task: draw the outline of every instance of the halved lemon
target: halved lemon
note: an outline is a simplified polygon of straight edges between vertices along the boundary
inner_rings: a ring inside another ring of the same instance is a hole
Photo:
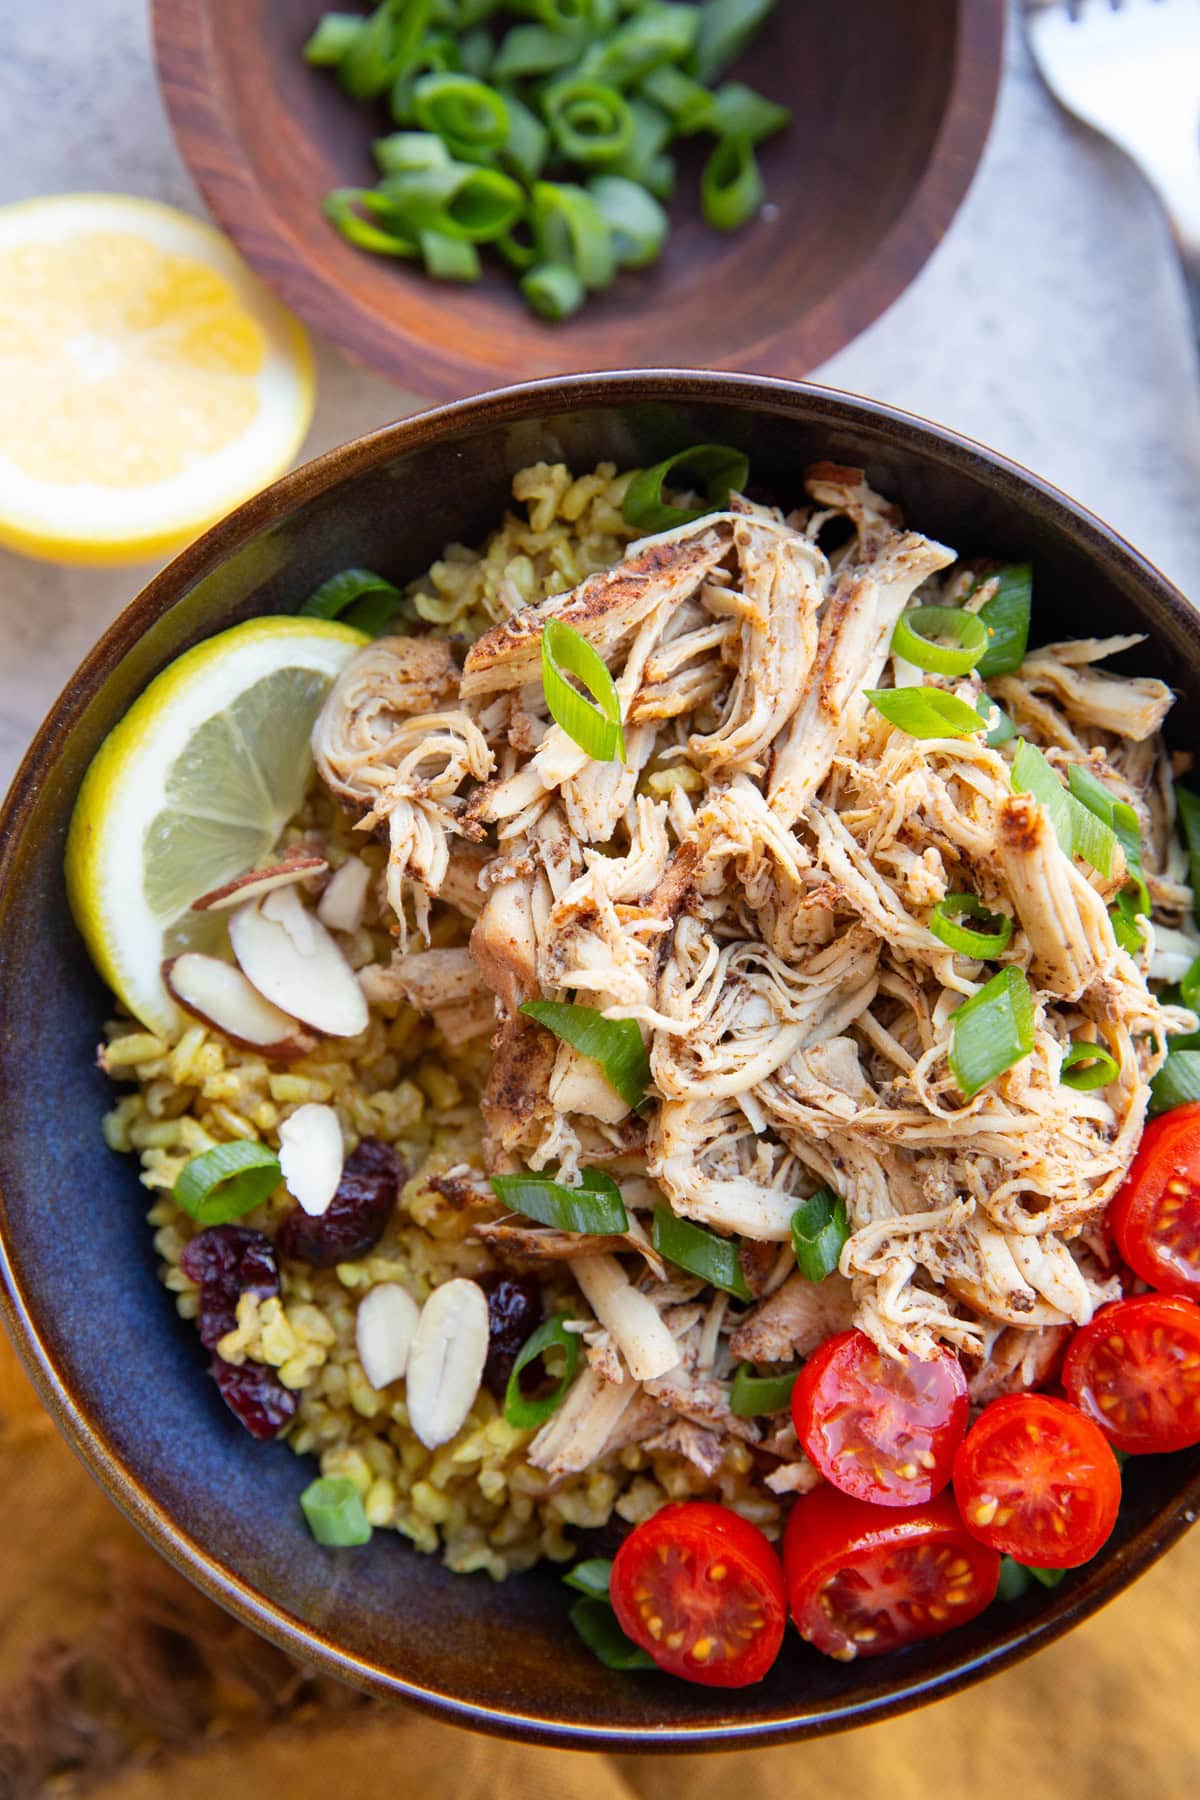
[[[309,734],[332,681],[367,639],[337,622],[273,616],[234,627],[188,650],[154,680],[105,740],[84,777],[71,822],[66,851],[67,885],[73,912],[99,972],[132,1014],[151,1030],[172,1034],[182,1017],[161,981],[161,962],[187,948],[214,949],[225,940],[228,914],[191,912],[191,901],[263,862],[301,803],[313,770]]]
[[[122,564],[176,549],[289,466],[306,433],[314,405],[311,355],[303,328],[265,290],[215,228],[158,202],[106,194],[47,196],[0,209],[0,543],[27,554],[64,562]]]

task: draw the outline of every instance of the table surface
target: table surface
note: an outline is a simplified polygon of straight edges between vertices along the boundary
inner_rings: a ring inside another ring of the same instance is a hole
[[[897,404],[976,436],[1038,471],[1105,517],[1185,589],[1200,594],[1200,388],[1169,234],[1151,192],[1118,152],[1063,116],[1041,87],[1014,27],[995,128],[974,186],[943,244],[912,287],[869,332],[813,374],[820,380]],[[0,203],[48,192],[93,189],[132,192],[199,210],[199,202],[170,137],[154,81],[144,0],[0,0]],[[36,725],[81,657],[152,570],[79,571],[36,564],[0,553],[0,786],[6,782]],[[314,454],[413,409],[418,400],[320,347],[318,407],[304,455]]]

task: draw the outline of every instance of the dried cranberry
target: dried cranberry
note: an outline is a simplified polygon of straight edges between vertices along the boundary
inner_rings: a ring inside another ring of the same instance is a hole
[[[488,1350],[482,1379],[485,1386],[496,1395],[504,1395],[516,1359],[522,1347],[541,1321],[542,1313],[540,1285],[536,1277],[491,1270],[474,1278],[487,1297],[489,1328]]]
[[[338,1188],[326,1212],[312,1217],[298,1207],[285,1217],[275,1237],[279,1253],[323,1268],[368,1255],[378,1242],[392,1214],[405,1169],[393,1150],[379,1140],[364,1138],[345,1162]]]
[[[299,1404],[298,1394],[285,1387],[275,1370],[267,1365],[252,1361],[236,1366],[214,1354],[211,1372],[225,1403],[252,1436],[262,1440],[274,1438],[293,1417]]]
[[[201,1230],[186,1246],[181,1257],[181,1269],[200,1289],[199,1333],[205,1348],[215,1348],[220,1339],[235,1328],[237,1303],[241,1294],[250,1292],[266,1298],[279,1293],[279,1275],[274,1249],[269,1239],[260,1231],[230,1223]]]

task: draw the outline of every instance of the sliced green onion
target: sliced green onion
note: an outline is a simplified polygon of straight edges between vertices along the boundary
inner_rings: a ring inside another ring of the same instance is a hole
[[[300,608],[300,615],[325,619],[344,618],[344,622],[372,637],[379,636],[405,604],[401,590],[384,578],[365,568],[348,568],[330,577],[311,594]]]
[[[508,135],[499,153],[502,162],[524,181],[532,183],[540,176],[550,150],[550,134],[539,118],[513,94],[505,93],[508,116]]]
[[[1016,728],[1011,718],[1000,706],[985,694],[980,696],[976,709],[989,728],[984,741],[991,748],[997,748],[1010,741],[1016,734]]]
[[[825,1187],[798,1205],[791,1219],[792,1241],[800,1271],[809,1281],[820,1282],[836,1270],[842,1249],[851,1234],[844,1200]]]
[[[495,1194],[509,1208],[559,1231],[590,1235],[622,1235],[628,1230],[628,1219],[619,1188],[612,1178],[596,1168],[587,1168],[580,1171],[580,1187],[568,1187],[547,1175],[524,1172],[490,1177],[490,1183]]]
[[[607,1558],[591,1558],[576,1564],[563,1578],[564,1584],[594,1599],[608,1600],[612,1567],[612,1560]]]
[[[474,76],[450,72],[427,74],[417,81],[413,90],[413,110],[418,123],[445,140],[453,153],[463,145],[474,151],[495,149],[506,141],[510,129],[506,102],[501,94]]]
[[[1005,913],[991,911],[974,895],[967,893],[955,893],[948,895],[935,906],[928,922],[928,928],[937,938],[957,953],[980,960],[995,959],[1005,950],[1013,937],[1014,919]],[[980,930],[959,925],[955,920],[964,916],[986,923]]]
[[[435,279],[472,283],[480,281],[482,272],[481,259],[474,243],[430,229],[422,229],[419,234],[419,242],[426,270]]]
[[[633,1110],[644,1102],[651,1080],[649,1061],[639,1026],[635,1020],[608,1020],[597,1009],[578,1003],[539,1000],[521,1004],[521,1012],[537,1021],[578,1052],[598,1063],[608,1083]]]
[[[786,127],[792,119],[790,109],[767,99],[755,90],[740,82],[728,82],[716,91],[705,127],[723,138],[740,138],[754,144]]]
[[[667,65],[653,70],[641,84],[641,94],[668,117],[676,131],[683,135],[688,135],[708,127],[713,115],[714,97],[706,87],[675,67]]]
[[[1118,896],[1116,902],[1109,909],[1109,917],[1116,941],[1120,947],[1132,956],[1136,956],[1144,946],[1144,936],[1137,922],[1138,905],[1133,888],[1127,886]]]
[[[489,74],[494,56],[494,45],[490,34],[485,27],[463,33],[459,40],[459,50],[463,72],[483,81]]]
[[[551,715],[572,740],[595,761],[624,763],[626,753],[620,702],[613,679],[599,654],[578,632],[558,619],[548,619],[541,635],[543,692]],[[586,688],[590,701],[580,694],[567,677],[572,675]]]
[[[1183,976],[1179,985],[1182,1004],[1189,1010],[1195,1012],[1200,1011],[1200,957],[1198,957]]]
[[[621,86],[629,86],[664,64],[677,64],[685,59],[696,44],[700,22],[698,7],[687,4],[665,4],[650,0],[636,14],[606,39],[594,45],[585,55],[582,66],[587,74]]]
[[[1119,801],[1095,775],[1092,770],[1083,765],[1071,764],[1068,771],[1070,793],[1078,803],[1102,822],[1115,836],[1123,850],[1129,879],[1135,889],[1138,910],[1149,916],[1151,908],[1150,896],[1144,879],[1140,825],[1135,811],[1128,803]],[[1111,853],[1109,859],[1109,873],[1111,869]]]
[[[656,199],[663,203],[667,202],[673,195],[675,185],[677,168],[675,158],[666,153],[655,156],[645,170],[644,182],[648,192]]]
[[[597,290],[609,286],[615,273],[616,264],[609,228],[595,201],[586,188],[570,183],[540,182],[533,184],[531,199],[535,229],[545,262],[572,267],[587,290]]]
[[[699,30],[688,68],[701,82],[710,83],[740,56],[773,9],[776,0],[708,0],[700,9]]]
[[[622,1672],[630,1672],[656,1669],[653,1659],[622,1632],[611,1605],[606,1601],[582,1595],[570,1608],[569,1616],[571,1624],[589,1649],[607,1669]]]
[[[1023,738],[1017,747],[1011,774],[1013,791],[1030,793],[1045,809],[1063,853],[1071,858],[1074,854],[1074,831],[1068,795],[1054,770],[1040,749]]]
[[[602,82],[576,77],[554,84],[546,90],[543,102],[545,119],[561,154],[570,161],[586,167],[605,167],[616,163],[630,151],[634,142],[634,118],[629,106],[617,89]]]
[[[656,162],[673,136],[672,122],[666,114],[641,96],[634,96],[628,101],[634,124],[634,139],[632,149],[624,160],[611,170],[650,187],[652,192],[659,192],[652,184],[651,176]]]
[[[999,972],[953,1014],[949,1064],[960,1091],[968,1101],[986,1085],[1031,1052],[1034,1044],[1034,1003],[1028,980],[1020,970],[1010,966]]]
[[[394,122],[399,125],[410,125],[415,122],[414,95],[417,82],[428,73],[462,73],[462,64],[457,38],[447,33],[429,33],[409,58],[397,60],[398,73],[392,85],[389,97],[389,106]]]
[[[545,1320],[526,1341],[516,1359],[506,1388],[504,1414],[507,1423],[517,1430],[534,1429],[544,1423],[561,1405],[574,1378],[580,1347],[579,1333],[567,1330],[567,1314],[559,1313]],[[547,1351],[557,1348],[563,1353],[565,1360],[564,1372],[549,1394],[531,1398],[521,1393],[520,1378],[524,1370]]]
[[[1006,1553],[1002,1558],[999,1578],[995,1594],[995,1598],[1003,1603],[1014,1601],[1023,1596],[1030,1588],[1030,1574],[1028,1569]]]
[[[512,10],[523,10],[531,13],[544,24],[553,30],[561,32],[589,27],[594,29],[596,25],[594,0],[524,0],[524,5],[514,5]]]
[[[559,31],[539,24],[513,26],[505,36],[493,62],[491,73],[495,80],[512,81],[551,74],[569,66],[577,60],[582,44],[578,34]]]
[[[331,12],[324,15],[303,48],[304,59],[312,66],[335,67],[340,64],[368,22],[362,14]]]
[[[446,166],[407,171],[385,177],[378,190],[390,205],[397,223],[405,230],[431,229],[476,242],[489,241],[507,232],[524,211],[526,197],[516,180],[496,169],[455,162]]]
[[[923,686],[864,691],[864,698],[894,726],[917,738],[932,739],[952,737],[967,738],[983,732],[983,722],[977,710],[954,695],[937,688]]]
[[[251,1140],[240,1139],[221,1144],[190,1158],[177,1176],[172,1189],[172,1199],[194,1220],[203,1226],[227,1223],[251,1211],[268,1199],[282,1179],[278,1155],[267,1146]]]
[[[701,200],[704,217],[715,230],[732,231],[743,225],[757,212],[763,201],[765,187],[750,139],[730,137],[720,141],[709,156],[701,175]]]
[[[762,1375],[750,1363],[740,1363],[736,1371],[731,1385],[729,1402],[730,1410],[737,1417],[752,1417],[778,1413],[790,1407],[792,1392],[799,1373],[798,1369],[784,1375]]]
[[[1030,628],[1032,593],[1032,569],[1029,563],[1008,566],[998,572],[996,590],[992,598],[981,607],[977,615],[988,633],[988,649],[977,666],[980,677],[985,681],[1017,670],[1025,658]]]
[[[892,653],[913,664],[921,670],[947,676],[958,676],[966,673],[976,666],[987,647],[987,631],[977,616],[954,607],[922,605],[901,614],[894,629],[891,644]],[[954,647],[942,641],[948,638],[956,640]]]
[[[1082,1039],[1070,1041],[1062,1057],[1060,1083],[1076,1091],[1092,1091],[1106,1086],[1118,1076],[1121,1068],[1117,1059],[1103,1044]]]
[[[395,212],[384,197],[375,190],[358,188],[345,188],[332,191],[322,203],[325,215],[344,237],[358,248],[378,254],[400,257],[413,257],[419,252],[415,237],[375,224],[373,219],[382,218],[394,221]],[[363,218],[363,212],[371,214],[372,218]]]
[[[586,289],[574,269],[566,265],[542,263],[528,269],[520,283],[520,291],[533,311],[546,320],[557,321],[569,318],[581,308],[586,298]],[[513,247],[511,235],[507,234],[499,241],[508,260],[515,260],[505,246]]]
[[[722,1237],[674,1214],[668,1206],[661,1205],[654,1208],[652,1233],[654,1247],[666,1260],[744,1302],[752,1299],[740,1265],[737,1240]]]
[[[1082,858],[1105,879],[1111,878],[1117,841],[1116,832],[1070,794],[1068,800],[1074,853]]]
[[[614,255],[619,268],[642,268],[656,261],[661,254],[669,228],[669,220],[661,204],[643,186],[623,176],[607,174],[593,177],[589,184],[589,190],[609,228]]]
[[[708,512],[725,508],[732,493],[743,491],[749,475],[749,462],[743,452],[723,445],[705,444],[685,449],[636,474],[626,490],[622,511],[625,522],[632,527],[653,534],[701,518]],[[707,504],[694,508],[676,506],[663,501],[663,488],[668,478],[679,470],[698,478],[704,485]]]
[[[371,1539],[372,1529],[366,1517],[363,1502],[353,1482],[348,1477],[322,1477],[313,1481],[300,1495],[300,1503],[312,1536],[319,1544],[329,1547],[354,1547],[363,1545]]]
[[[1149,1111],[1153,1117],[1187,1103],[1200,1100],[1200,1049],[1172,1049],[1160,1069],[1150,1082],[1151,1096]]]
[[[401,173],[449,165],[453,159],[441,138],[432,132],[396,131],[374,142],[373,151],[378,168],[383,175]]]
[[[1200,923],[1200,797],[1181,785],[1176,783],[1175,794],[1177,810],[1190,860],[1190,884],[1193,891],[1195,917]]]
[[[1024,1565],[1027,1569],[1030,1576],[1042,1586],[1048,1589],[1054,1589],[1064,1580],[1068,1572],[1065,1568],[1046,1569],[1030,1565]]]

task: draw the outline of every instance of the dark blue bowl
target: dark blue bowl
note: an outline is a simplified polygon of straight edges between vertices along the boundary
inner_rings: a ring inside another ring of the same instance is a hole
[[[406,420],[308,465],[250,502],[185,552],[130,605],[75,674],[34,741],[0,817],[0,1299],[20,1355],[59,1426],[120,1507],[167,1558],[219,1602],[301,1659],[365,1688],[418,1703],[460,1724],[561,1745],[648,1750],[775,1742],[865,1722],[942,1695],[1029,1652],[1093,1612],[1161,1554],[1200,1511],[1200,1451],[1128,1463],[1120,1524],[1102,1555],[1055,1590],[991,1609],[965,1629],[893,1657],[842,1666],[811,1652],[793,1633],[767,1681],[733,1694],[603,1670],[570,1632],[559,1574],[546,1569],[496,1588],[484,1577],[458,1578],[389,1535],[350,1555],[315,1546],[295,1501],[311,1470],[283,1447],[251,1443],[205,1379],[197,1342],[160,1285],[133,1163],[106,1151],[98,1127],[111,1093],[93,1058],[110,1003],[70,922],[62,875],[63,842],[78,783],[101,740],[152,676],[190,644],[253,614],[290,611],[325,577],[347,564],[369,565],[401,581],[421,571],[449,540],[478,540],[502,513],[513,472],[536,459],[645,464],[690,441],[724,441],[746,448],[758,483],[795,495],[804,464],[819,457],[862,465],[917,526],[966,551],[1034,560],[1040,638],[1142,629],[1141,667],[1166,674],[1180,693],[1177,731],[1200,704],[1200,622],[1174,587],[1102,524],[1023,470],[975,444],[885,407],[821,389],[749,377],[664,372],[571,378],[510,389]]]

